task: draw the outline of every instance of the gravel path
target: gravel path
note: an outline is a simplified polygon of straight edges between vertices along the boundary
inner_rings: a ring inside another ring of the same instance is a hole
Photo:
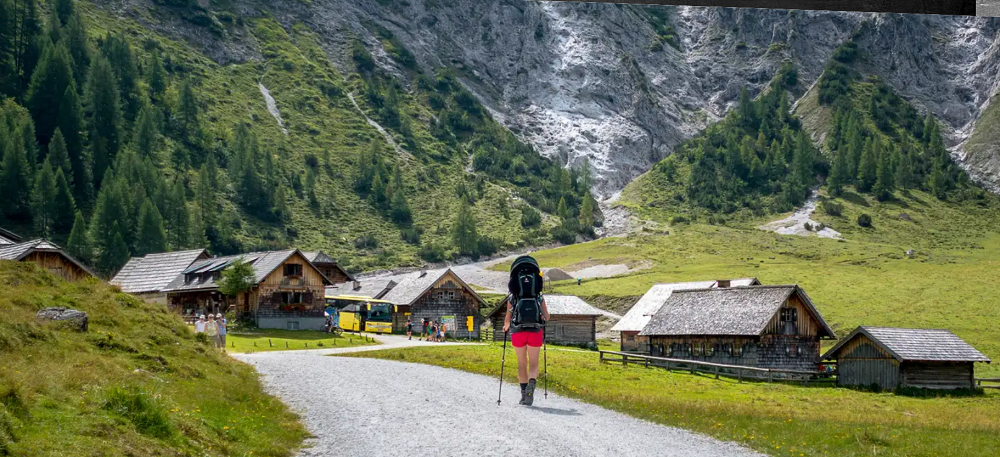
[[[234,356],[253,365],[262,374],[266,388],[302,415],[309,430],[316,436],[301,453],[301,457],[352,455],[379,456],[442,455],[483,456],[531,455],[616,456],[756,456],[760,455],[740,446],[679,429],[653,424],[595,406],[551,394],[545,399],[540,385],[534,407],[518,406],[517,385],[504,385],[502,406],[496,405],[497,379],[440,367],[381,360],[322,356],[334,350],[257,353]],[[383,348],[415,343],[390,340]]]

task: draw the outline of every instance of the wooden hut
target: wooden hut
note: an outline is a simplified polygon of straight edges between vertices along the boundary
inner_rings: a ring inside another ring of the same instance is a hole
[[[569,295],[556,295],[546,294],[543,295],[550,317],[546,327],[545,341],[549,343],[568,345],[591,345],[596,344],[596,321],[598,317],[610,314],[587,303],[578,297]],[[506,317],[508,303],[505,298],[498,306],[489,312],[487,316],[491,321],[493,328],[493,340],[498,341],[503,341],[504,337],[503,325]]]
[[[206,260],[210,258],[205,248],[192,250],[157,253],[152,253],[142,257],[132,257],[109,282],[117,286],[124,292],[132,294],[152,303],[167,304],[167,294],[165,290],[170,283],[176,279],[189,267],[196,262]],[[209,303],[201,303],[208,310],[218,310],[218,297]]]
[[[654,284],[610,330],[614,332],[619,332],[621,351],[645,353],[649,353],[649,337],[638,335],[645,327],[653,315],[657,313],[669,297],[673,291],[719,287],[759,285],[761,283],[755,278],[742,278],[740,279]]]
[[[485,303],[482,297],[449,268],[444,270],[420,271],[400,276],[396,284],[380,298],[397,306],[398,312],[393,315],[393,331],[405,331],[406,318],[411,318],[415,329],[419,329],[424,318],[439,322],[447,321],[449,337],[463,339],[467,338],[478,339],[480,335],[480,327],[484,320],[479,310]],[[473,329],[469,330],[466,319],[473,316]]]
[[[69,281],[75,281],[97,276],[92,271],[64,251],[56,244],[44,239],[38,239],[29,241],[12,244],[0,244],[0,260],[8,260],[35,263],[40,267]],[[5,236],[4,239],[10,240]]]
[[[837,382],[839,386],[852,386],[877,387],[884,390],[909,387],[935,389],[952,389],[975,388],[973,363],[980,362],[990,363],[990,359],[948,330],[875,327],[861,326],[840,341],[823,356],[823,360],[837,360]]]
[[[336,260],[327,254],[321,251],[312,251],[310,252],[303,252],[303,255],[325,276],[329,279],[332,284],[340,284],[354,281],[354,277],[341,267]]]
[[[817,371],[820,358],[820,339],[834,339],[834,334],[804,291],[796,285],[776,285],[772,286],[745,286],[673,291],[662,307],[652,318],[639,335],[650,337],[650,353],[657,356],[772,369]]]

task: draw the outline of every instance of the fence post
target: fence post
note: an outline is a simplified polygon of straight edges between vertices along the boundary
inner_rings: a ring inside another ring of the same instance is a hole
[[[742,375],[743,371],[742,369],[738,369],[737,371],[738,377],[738,382],[741,383],[742,383]]]
[[[715,368],[715,379],[719,379],[720,371],[720,369],[717,365]]]
[[[769,383],[773,382],[773,372],[769,370],[768,371],[768,381]]]

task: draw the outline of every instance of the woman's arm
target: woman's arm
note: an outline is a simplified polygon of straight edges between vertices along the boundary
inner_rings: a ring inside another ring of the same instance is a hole
[[[549,318],[549,314],[547,309],[547,305],[545,301],[544,296],[541,301],[542,315],[543,320],[548,323]]]
[[[512,305],[508,299],[508,301],[507,312],[505,317],[504,326],[504,331],[505,333],[509,331],[510,326],[512,318]]]

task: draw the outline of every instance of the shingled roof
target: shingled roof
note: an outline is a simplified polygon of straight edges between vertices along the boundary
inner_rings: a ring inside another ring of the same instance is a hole
[[[333,286],[327,287],[327,295],[343,295],[360,296],[375,299],[381,299],[393,288],[398,284],[393,279],[384,278],[373,278],[365,280],[357,280]]]
[[[451,274],[456,280],[460,286],[468,290],[472,295],[478,299],[481,304],[485,302],[474,290],[449,268],[443,269],[413,272],[402,276],[396,285],[387,293],[381,298],[396,305],[411,305],[422,296],[440,279],[447,274]]]
[[[54,243],[44,239],[37,239],[29,241],[13,244],[0,244],[0,260],[8,260],[19,261],[31,254],[35,252],[43,252],[56,253],[83,270],[92,276],[96,276],[90,269],[62,250],[62,248]]]
[[[638,332],[643,330],[652,316],[658,312],[669,297],[672,292],[680,290],[703,289],[717,287],[718,281],[703,281],[654,284],[636,303],[610,330],[615,331],[633,331]],[[730,279],[730,287],[756,285],[760,282],[755,278]]]
[[[876,344],[887,351],[899,362],[917,361],[964,362],[981,362],[990,363],[990,359],[976,349],[948,330],[940,329],[923,329],[861,326],[841,340],[823,356],[824,360],[837,358],[840,349],[847,343],[860,335],[865,335]]]
[[[0,229],[0,245],[11,245],[19,243],[22,241],[22,237],[11,231],[1,228]]]
[[[163,289],[167,292],[176,292],[202,290],[215,290],[218,286],[212,275],[203,274],[216,271],[220,271],[241,257],[246,261],[251,263],[255,272],[255,282],[259,283],[278,268],[290,257],[297,252],[301,254],[300,250],[293,249],[278,251],[269,251],[217,257],[194,263],[182,271]],[[198,279],[188,281],[187,275],[198,274]],[[324,279],[325,283],[330,284],[329,280],[317,270]],[[311,265],[310,260],[303,255],[302,257]]]
[[[203,249],[149,254],[144,257],[132,257],[109,283],[119,286],[125,293],[146,293],[161,292],[186,269],[199,259],[207,258],[207,252]]]
[[[720,335],[747,336],[760,335],[777,312],[793,294],[797,294],[821,327],[820,336],[835,337],[834,333],[824,320],[803,290],[795,285],[758,286],[732,287],[674,291],[660,309],[639,334],[643,336]]]
[[[545,303],[550,316],[565,315],[588,316],[599,316],[618,317],[612,313],[597,308],[589,304],[579,297],[571,295],[561,295],[543,294]],[[502,313],[506,313],[507,301],[507,297],[487,314],[488,318]]]

